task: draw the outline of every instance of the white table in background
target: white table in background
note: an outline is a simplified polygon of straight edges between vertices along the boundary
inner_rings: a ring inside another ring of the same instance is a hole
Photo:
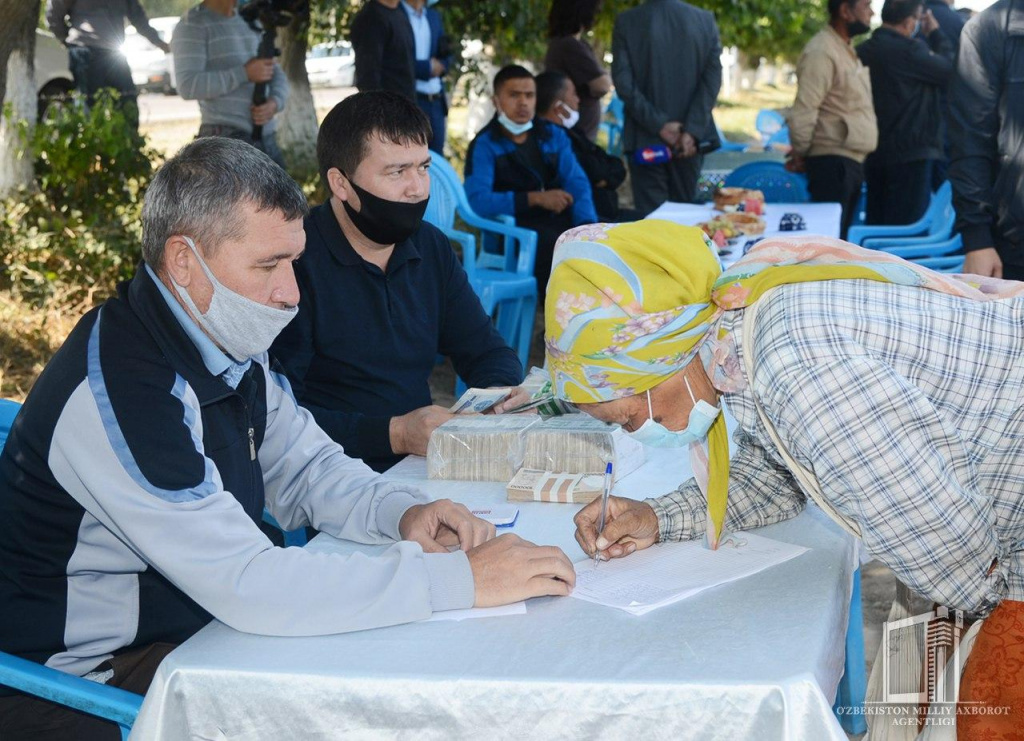
[[[766,229],[762,235],[755,235],[735,240],[735,244],[723,251],[723,262],[730,263],[742,256],[743,245],[747,240],[762,237],[817,235],[838,238],[840,234],[842,209],[839,203],[770,203],[765,205],[765,215]],[[663,219],[690,226],[709,220],[720,214],[711,203],[701,205],[684,203],[666,202],[649,215],[648,219]],[[779,226],[782,215],[792,213],[802,215],[807,229],[787,232],[779,231]]]
[[[846,740],[831,708],[843,667],[852,574],[858,565],[854,542],[813,506],[795,519],[757,531],[765,536],[806,546],[812,550],[772,569],[641,616],[569,598],[545,598],[528,601],[528,614],[451,622],[429,622],[316,638],[276,638],[239,633],[215,620],[162,662],[131,737],[151,741],[178,739],[324,739],[347,738],[488,739],[625,738]],[[514,532],[537,543],[560,545],[574,562],[584,557],[573,537],[572,517],[580,506],[524,502]],[[638,498],[664,493],[689,476],[685,452],[653,451],[644,467],[617,483],[615,493]],[[447,497],[470,504],[505,501],[503,484],[428,481],[422,458],[404,461],[391,477],[415,481],[436,498]],[[319,535],[308,547],[315,550],[376,550]]]

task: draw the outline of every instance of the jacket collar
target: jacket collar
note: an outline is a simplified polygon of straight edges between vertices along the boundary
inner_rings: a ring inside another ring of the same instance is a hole
[[[554,125],[546,120],[539,117],[535,117],[529,134],[541,141],[547,140],[551,136],[549,127]],[[496,112],[483,130],[487,132],[493,140],[500,141],[504,140],[514,144],[505,134],[502,126],[498,120]]]
[[[175,372],[182,376],[196,394],[201,405],[233,393],[233,389],[223,380],[208,369],[198,348],[189,337],[171,310],[143,263],[132,280],[119,286],[119,295],[140,319],[150,333],[162,353]]]
[[[365,266],[369,264],[354,249],[342,230],[329,200],[314,208],[305,221],[305,227],[308,245],[311,237],[317,237],[324,245],[335,261],[344,266]],[[423,227],[421,226],[410,238],[396,244],[388,263],[387,273],[391,274],[407,262],[423,259],[414,242]]]

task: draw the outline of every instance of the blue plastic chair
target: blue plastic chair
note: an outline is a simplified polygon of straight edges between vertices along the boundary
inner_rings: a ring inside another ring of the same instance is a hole
[[[768,109],[763,109],[758,112],[755,122],[755,126],[762,138],[762,142],[766,147],[771,137],[786,127],[786,122],[784,116],[777,111]]]
[[[721,145],[719,151],[730,151],[743,152],[748,149],[748,145],[743,143],[731,141],[726,136],[719,125],[716,124],[716,129]]]
[[[923,216],[915,222],[905,225],[868,225],[851,227],[847,237],[848,241],[858,245],[875,247],[887,243],[893,239],[906,239],[930,241],[942,241],[950,238],[955,218],[955,212],[952,206],[952,192],[950,182],[945,182],[933,195],[928,208]]]
[[[732,171],[725,180],[725,187],[740,187],[761,190],[764,194],[767,203],[804,203],[810,200],[805,176],[787,171],[782,163],[770,161],[758,161],[744,164]]]
[[[622,152],[622,135],[624,119],[624,103],[614,91],[604,114],[605,119],[601,123],[599,129],[606,132],[608,139],[606,150],[610,155],[621,156]]]
[[[470,283],[507,344],[514,349],[525,367],[528,361],[538,294],[536,280],[533,276],[537,239],[536,233],[502,221],[486,219],[475,213],[469,205],[462,183],[455,172],[442,156],[432,152],[431,191],[425,218],[462,246],[463,264]],[[467,225],[481,232],[480,246],[486,234],[498,236],[503,246],[500,252],[490,251],[484,254],[474,235],[454,229],[456,215]]]
[[[861,590],[861,572],[859,568],[854,572],[848,626],[845,642],[845,655],[844,674],[839,684],[833,710],[845,732],[853,735],[865,733],[867,729],[866,718],[861,713],[840,712],[840,708],[863,708],[865,700],[867,682],[864,641]]]
[[[122,739],[126,739],[140,709],[143,700],[143,696],[117,688],[108,686],[54,669],[26,659],[0,652],[0,685],[102,718],[117,723],[121,730]],[[0,400],[0,450],[5,442],[21,405],[9,400]]]

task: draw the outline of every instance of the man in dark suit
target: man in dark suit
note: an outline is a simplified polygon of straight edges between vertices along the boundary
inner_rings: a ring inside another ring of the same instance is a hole
[[[428,6],[427,0],[402,0],[401,4],[408,17],[413,33],[415,49],[416,102],[427,116],[432,128],[432,137],[428,148],[443,155],[446,130],[447,102],[442,78],[447,74],[451,61],[451,55],[449,41],[444,32],[442,18],[438,11]]]
[[[386,90],[398,93],[412,100],[415,98],[415,48],[412,29],[405,11],[399,6],[400,0],[367,0],[352,22],[349,35],[355,57],[355,84],[359,91]]]
[[[680,0],[647,0],[644,4],[619,15],[614,25],[612,75],[618,95],[624,102],[625,115],[623,145],[628,156],[635,204],[638,211],[647,214],[666,201],[693,201],[702,161],[700,150],[713,148],[720,144],[711,114],[721,85],[721,47],[717,25],[712,14]],[[631,152],[652,145],[668,145],[676,155],[671,162],[659,164],[636,164]]]

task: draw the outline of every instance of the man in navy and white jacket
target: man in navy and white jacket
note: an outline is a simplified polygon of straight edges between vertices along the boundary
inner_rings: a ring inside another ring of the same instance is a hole
[[[143,219],[143,267],[115,296],[83,318],[39,378],[14,424],[0,460],[0,649],[64,671],[144,692],[161,657],[214,618],[244,632],[281,636],[331,634],[423,619],[434,611],[510,602],[539,594],[566,594],[573,579],[572,567],[558,549],[541,549],[509,536],[493,539],[494,530],[463,507],[387,481],[344,453],[296,403],[285,380],[270,368],[265,349],[294,314],[299,295],[291,264],[303,252],[306,202],[298,186],[264,154],[244,142],[213,137],[195,140],[164,165],[147,191]],[[0,737],[41,738],[58,727],[57,738],[94,738],[96,720],[25,696],[0,696]],[[376,559],[274,547],[258,527],[265,505],[287,530],[309,526],[363,544],[400,541]],[[543,551],[547,567],[529,560]]]
[[[538,232],[537,253],[534,271],[542,301],[549,276],[555,242],[562,233],[572,227],[597,221],[589,180],[573,154],[571,143],[562,128],[536,116],[536,83],[529,71],[518,65],[508,65],[497,72],[494,82],[495,117],[481,130],[470,144],[465,165],[465,191],[471,207],[485,218],[500,215],[514,216],[517,225]]]

